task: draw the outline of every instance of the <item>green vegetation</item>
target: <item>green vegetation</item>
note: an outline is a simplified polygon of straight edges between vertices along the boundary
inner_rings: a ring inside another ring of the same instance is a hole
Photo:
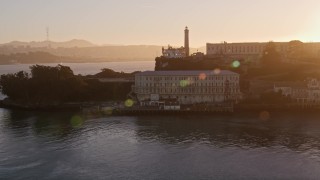
[[[260,67],[250,67],[247,72],[243,77],[247,79],[256,79],[268,81],[302,81],[309,77],[313,77],[316,78],[320,77],[320,72],[317,72],[320,64],[308,63],[304,62],[305,58],[300,58],[303,56],[302,47],[302,42],[298,41],[291,41],[289,44],[288,56],[295,59],[294,63],[284,62],[280,54],[276,49],[274,42],[269,42],[266,47],[261,58],[261,63]],[[292,60],[291,58],[286,60]]]
[[[251,68],[248,69],[247,73],[242,76],[244,78],[249,80],[256,79],[268,81],[302,81],[310,77],[316,78],[320,78],[320,76],[319,65],[301,64],[280,63],[274,66],[268,66],[262,65],[261,67]]]
[[[270,67],[279,66],[277,65],[281,64],[281,56],[279,52],[277,52],[275,44],[273,42],[269,42],[266,46],[265,51],[264,49],[263,55],[261,59],[261,63],[266,67]]]
[[[206,59],[202,59],[201,61],[194,61],[184,58],[185,59],[167,58],[162,57],[158,57],[154,60],[156,61],[155,65],[155,69],[156,71],[171,70],[212,70],[218,65],[212,63],[215,61],[210,61]]]
[[[302,42],[298,40],[294,40],[289,42],[289,47],[288,54],[289,58],[300,58],[304,56],[305,55],[306,55],[303,51],[303,42]]]
[[[261,94],[260,99],[260,103],[273,104],[283,104],[291,102],[291,101],[290,97],[287,97],[283,95],[282,94],[281,90],[280,92],[266,92]]]
[[[134,77],[134,74],[138,72],[127,73],[121,72],[115,72],[114,70],[106,68],[103,68],[100,73],[98,73],[93,77],[100,78],[127,78]]]
[[[178,70],[212,70],[217,69],[230,70],[234,72],[240,73],[244,73],[240,67],[246,64],[242,61],[244,60],[234,61],[233,59],[229,59],[225,61],[223,58],[215,58],[203,57],[200,59],[194,59],[191,57],[183,58],[181,59],[171,58],[158,57],[154,60],[156,61],[155,68],[156,71]],[[237,66],[235,66],[234,67],[235,61]]]
[[[259,97],[254,98],[250,97],[248,97],[241,101],[242,106],[243,105],[248,104],[253,104],[257,105],[262,104],[268,104],[268,105],[272,104],[283,105],[288,104],[293,102],[293,100],[289,97],[291,96],[284,96],[281,91],[277,92],[276,92],[269,90],[271,91],[261,93],[259,96]]]
[[[95,101],[124,100],[131,89],[132,83],[130,82],[110,82],[104,83],[99,81],[99,79],[90,77],[86,77],[79,75],[74,75],[73,71],[69,67],[60,65],[54,67],[35,65],[30,67],[31,71],[31,75],[23,71],[13,74],[0,75],[0,89],[3,94],[8,96],[10,100],[20,103],[37,104],[52,104],[72,102]],[[129,77],[130,74],[120,73],[124,76]],[[105,72],[106,68],[102,71]]]

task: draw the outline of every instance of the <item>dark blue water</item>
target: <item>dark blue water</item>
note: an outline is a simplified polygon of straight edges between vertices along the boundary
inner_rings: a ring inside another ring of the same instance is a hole
[[[320,179],[320,115],[288,114],[272,114],[268,120],[260,120],[258,114],[226,116],[185,116],[175,117],[167,116],[121,117],[111,117],[68,112],[62,113],[25,112],[0,109],[0,179],[250,179],[254,178],[273,179]]]

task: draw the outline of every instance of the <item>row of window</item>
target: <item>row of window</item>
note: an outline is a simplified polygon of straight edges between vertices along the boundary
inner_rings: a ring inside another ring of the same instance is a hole
[[[165,99],[169,98],[170,99],[172,98],[180,100],[178,101],[181,102],[199,102],[197,103],[206,102],[215,102],[216,99],[226,100],[227,99],[232,99],[234,100],[239,98],[239,96],[237,95],[214,95],[216,96],[208,95],[198,95],[194,96],[186,95],[188,96],[183,95],[177,96],[164,95],[160,97],[163,97]],[[149,100],[149,97],[139,97],[143,100]]]
[[[207,49],[208,51],[223,52],[241,53],[242,52],[251,52],[262,53],[264,49],[264,46],[245,46],[235,47],[233,46],[229,47],[221,46],[217,46],[209,47],[208,45]]]
[[[240,89],[238,88],[160,88],[162,89],[156,88],[136,88],[136,93],[141,94],[145,93],[150,94],[154,93],[157,94],[166,93],[164,94],[172,93],[176,94],[178,93],[182,94],[181,93],[203,93],[207,94],[207,93],[211,94],[216,93],[230,93],[228,94],[236,93],[240,93]]]
[[[262,53],[264,51],[265,47],[266,46],[228,46],[221,45],[217,46],[207,46],[207,51],[213,51],[218,53],[220,52],[225,53],[229,52],[228,53]],[[281,51],[285,51],[288,50],[288,47],[284,46],[280,46],[278,49]]]
[[[143,83],[139,82],[141,83],[136,83],[136,85],[138,85],[142,87],[181,87],[192,86],[190,87],[197,86],[203,87],[216,86],[228,86],[230,87],[235,86],[239,86],[239,83],[237,82],[230,82],[226,83],[222,82],[210,82],[212,83],[205,82],[201,83],[203,82],[190,83],[188,82],[174,83]]]
[[[179,81],[184,80],[196,81],[199,80],[237,80],[240,78],[237,76],[214,76],[210,75],[208,76],[204,75],[204,76],[200,74],[199,76],[188,77],[184,76],[177,77],[169,76],[154,76],[156,77],[150,76],[140,76],[138,79],[138,80],[143,81],[143,80],[150,81],[160,81],[164,80],[167,81],[171,81],[175,80],[176,81],[181,80]]]

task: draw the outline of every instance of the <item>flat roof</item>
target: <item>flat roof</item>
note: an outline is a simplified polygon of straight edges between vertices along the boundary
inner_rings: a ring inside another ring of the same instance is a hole
[[[135,75],[142,76],[165,76],[169,75],[182,76],[198,76],[203,73],[207,75],[238,75],[240,74],[227,70],[216,70],[218,71],[210,70],[187,70],[185,71],[146,71],[138,73]]]
[[[261,45],[265,44],[267,44],[270,42],[233,42],[229,43],[227,42],[213,43],[207,42],[206,45],[240,45],[244,44],[242,45],[257,44]],[[320,42],[301,42],[304,44],[320,44]],[[272,43],[279,44],[287,44],[291,42],[275,42],[271,41]]]
[[[257,45],[257,44],[261,45],[265,45],[269,43],[270,42],[235,42],[227,43],[229,42],[223,43],[223,42],[221,43],[206,43],[206,45],[255,45],[253,44]],[[271,43],[278,44],[287,44],[290,42],[273,42]]]

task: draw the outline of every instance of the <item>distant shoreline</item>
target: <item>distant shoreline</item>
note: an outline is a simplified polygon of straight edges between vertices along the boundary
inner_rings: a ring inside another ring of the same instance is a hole
[[[114,113],[111,115],[135,115],[139,116],[148,115],[209,115],[222,114],[226,115],[249,114],[247,115],[265,113],[263,114],[267,116],[274,113],[310,113],[320,113],[320,107],[307,108],[303,108],[296,106],[289,106],[276,104],[272,105],[258,104],[254,104],[254,108],[248,108],[248,104],[242,104],[240,105],[236,105],[233,112],[213,112],[202,110],[198,111],[190,110],[192,111],[185,110],[169,111],[171,110],[162,111],[158,110],[150,111],[145,110],[133,111],[128,108],[123,109],[119,108],[114,108]],[[12,110],[20,110],[42,112],[49,112],[54,111],[54,112],[77,111],[82,111],[87,108],[91,108],[94,109],[99,106],[106,108],[106,104],[113,104],[115,101],[103,102],[95,102],[90,106],[85,102],[71,103],[49,104],[34,105],[30,104],[12,103],[6,103],[10,101],[0,100],[0,108]],[[96,113],[104,113],[103,109],[99,111],[93,110]],[[249,106],[253,106],[251,103]]]
[[[3,65],[26,65],[41,64],[45,64],[43,65],[50,64],[62,64],[66,63],[71,64],[85,64],[98,63],[102,63],[119,62],[152,62],[155,60],[147,60],[143,59],[145,60],[113,60],[107,61],[109,60],[103,61],[88,61],[72,62],[74,61],[70,62],[42,62],[26,63],[1,63],[0,61],[0,66]]]

